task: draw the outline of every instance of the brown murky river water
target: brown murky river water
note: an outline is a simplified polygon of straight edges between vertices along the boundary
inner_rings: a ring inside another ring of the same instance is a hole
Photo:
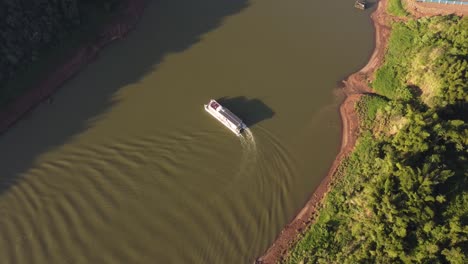
[[[337,82],[366,63],[373,46],[373,30],[369,17],[370,10],[362,12],[353,8],[354,1],[270,0],[153,0],[149,5],[138,27],[125,39],[106,48],[96,60],[57,93],[51,105],[44,104],[0,137],[0,260],[5,263],[250,263],[268,247],[281,229],[303,205],[327,171],[338,149],[340,139],[339,100],[334,94]],[[245,120],[251,129],[241,138],[237,137],[205,112],[202,106],[211,98],[218,99]]]

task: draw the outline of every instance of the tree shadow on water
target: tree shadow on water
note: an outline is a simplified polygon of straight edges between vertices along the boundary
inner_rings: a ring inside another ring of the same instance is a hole
[[[116,95],[121,88],[139,81],[147,74],[158,70],[158,66],[168,54],[185,51],[198,42],[203,35],[221,26],[225,18],[240,12],[249,6],[249,0],[150,0],[141,19],[135,29],[124,39],[116,42],[107,47],[99,54],[99,58],[88,66],[59,90],[52,105],[45,105],[21,121],[0,137],[0,194],[17,182],[19,175],[29,171],[38,157],[50,150],[61,146],[93,126],[95,120],[103,117],[118,101]]]
[[[227,108],[242,119],[247,126],[250,127],[265,120],[274,117],[275,113],[272,109],[261,100],[256,98],[250,99],[244,96],[239,96],[235,97],[223,97],[216,100],[223,106]]]

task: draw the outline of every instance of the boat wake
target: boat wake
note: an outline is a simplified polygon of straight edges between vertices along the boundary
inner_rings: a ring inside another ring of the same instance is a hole
[[[252,132],[249,128],[245,128],[243,135],[242,133],[239,138],[240,138],[241,144],[242,145],[244,149],[256,151],[256,143]]]
[[[241,159],[238,172],[236,176],[240,176],[245,175],[251,172],[255,168],[258,161],[257,148],[255,140],[252,132],[250,129],[246,128],[243,133],[239,135],[239,139],[241,144],[242,150]]]
[[[246,128],[240,137],[239,137],[242,149],[242,154],[238,176],[257,174],[263,175],[260,177],[270,177],[267,175],[275,175],[279,174],[283,175],[287,175],[288,178],[295,173],[293,168],[292,161],[287,150],[281,143],[279,139],[277,138],[267,130],[261,127],[256,128],[259,138],[256,140],[251,130]]]

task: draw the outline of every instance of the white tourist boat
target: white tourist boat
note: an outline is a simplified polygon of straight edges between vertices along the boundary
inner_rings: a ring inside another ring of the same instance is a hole
[[[215,100],[211,99],[209,103],[205,105],[204,106],[205,110],[217,119],[228,128],[237,135],[239,136],[242,132],[243,130],[247,128],[247,127],[239,117],[238,117],[229,110],[226,108],[222,106],[217,102]]]

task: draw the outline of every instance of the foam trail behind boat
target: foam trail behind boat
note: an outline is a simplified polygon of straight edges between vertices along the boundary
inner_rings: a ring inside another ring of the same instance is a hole
[[[256,148],[256,143],[253,134],[249,128],[246,128],[242,134],[240,136],[241,144],[246,147],[255,150]]]
[[[242,147],[242,154],[241,161],[239,166],[239,170],[237,174],[239,176],[248,172],[256,167],[255,164],[257,164],[258,157],[257,156],[257,149],[255,140],[253,135],[250,129],[246,128],[243,132],[239,137],[240,142]]]

